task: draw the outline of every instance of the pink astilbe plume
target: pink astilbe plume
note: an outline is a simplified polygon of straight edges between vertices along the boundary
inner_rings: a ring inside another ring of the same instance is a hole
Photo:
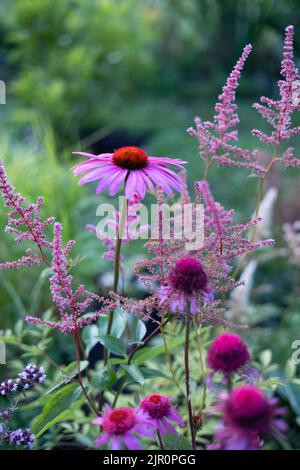
[[[216,113],[212,121],[204,121],[198,117],[195,118],[195,122],[196,128],[189,128],[187,133],[198,138],[200,155],[206,163],[206,171],[215,160],[222,166],[246,167],[251,169],[260,175],[264,174],[264,168],[258,163],[257,156],[257,152],[252,152],[237,145],[238,139],[238,131],[236,128],[239,123],[239,118],[237,112],[237,106],[235,102],[235,94],[244,64],[253,47],[249,44],[245,46],[241,56],[237,62],[226,82],[215,106]]]
[[[271,126],[272,130],[269,135],[257,129],[252,130],[252,134],[257,137],[263,142],[274,147],[274,152],[273,161],[282,161],[286,167],[300,167],[300,160],[296,159],[293,154],[293,148],[289,147],[283,154],[281,159],[278,154],[278,148],[281,143],[300,133],[300,126],[293,127],[292,122],[292,114],[296,111],[300,110],[299,100],[300,94],[300,89],[299,74],[294,62],[293,49],[293,45],[294,27],[291,25],[286,28],[283,52],[283,59],[281,63],[281,73],[282,79],[278,81],[279,95],[279,100],[271,99],[264,96],[260,98],[260,103],[255,103],[253,106]]]
[[[79,329],[95,321],[103,312],[107,312],[113,306],[107,303],[105,299],[87,290],[84,285],[81,285],[74,291],[72,286],[73,276],[68,273],[67,266],[66,250],[62,249],[62,240],[61,235],[62,227],[60,223],[55,223],[54,228],[54,237],[52,251],[52,262],[51,267],[53,274],[50,280],[50,288],[53,300],[59,310],[61,321],[57,322],[43,320],[37,317],[27,316],[26,321],[30,323],[35,323],[58,329],[65,334],[75,332]],[[86,316],[82,316],[95,300],[102,305],[97,311]]]
[[[6,232],[14,234],[16,243],[20,243],[24,241],[32,241],[38,249],[39,253],[38,255],[29,250],[26,251],[26,255],[15,261],[11,261],[0,264],[0,269],[12,269],[36,265],[43,261],[45,262],[45,257],[43,249],[51,247],[51,242],[47,240],[45,233],[45,229],[54,222],[54,218],[50,217],[43,221],[41,217],[41,210],[43,202],[43,197],[39,196],[36,203],[27,205],[24,197],[15,191],[13,187],[9,182],[2,162],[0,160],[0,188],[5,205],[10,209],[8,213],[8,222],[6,228]]]
[[[170,312],[180,315],[184,315],[188,304],[192,313],[199,322],[212,324],[226,327],[230,325],[224,318],[224,310],[221,306],[220,296],[238,285],[232,275],[235,258],[253,251],[274,244],[272,239],[252,242],[247,237],[248,232],[261,220],[256,218],[245,224],[233,225],[234,210],[227,211],[213,198],[207,181],[196,182],[196,204],[204,202],[204,226],[205,230],[204,245],[199,249],[191,251],[186,250],[185,239],[177,240],[172,235],[168,240],[162,237],[161,219],[158,220],[159,238],[148,240],[145,245],[151,257],[139,261],[136,266],[136,272],[139,279],[148,289],[150,294],[145,300],[136,301],[120,299],[127,311],[145,318],[151,317],[151,310],[159,313],[161,317]],[[182,184],[182,197],[184,201],[189,200],[184,183]],[[159,193],[159,204],[163,203],[163,195]]]

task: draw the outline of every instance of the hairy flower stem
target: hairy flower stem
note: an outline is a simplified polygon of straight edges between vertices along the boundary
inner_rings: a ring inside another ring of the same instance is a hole
[[[116,244],[115,256],[114,275],[113,292],[117,293],[119,281],[120,267],[120,256],[121,252],[122,240],[127,217],[128,206],[128,202],[126,198],[124,198],[121,214],[120,222],[118,232]],[[112,325],[113,325],[114,311],[109,312],[109,316],[106,334],[108,335],[111,333]],[[109,351],[104,347],[104,365],[108,365],[107,364],[109,357]]]
[[[191,306],[187,305],[186,321],[186,325],[185,344],[184,351],[185,373],[186,397],[187,408],[190,428],[191,433],[192,445],[193,450],[196,450],[196,445],[195,434],[194,423],[193,419],[192,406],[190,394],[190,382],[189,359],[189,348],[190,330],[191,318],[190,307]]]

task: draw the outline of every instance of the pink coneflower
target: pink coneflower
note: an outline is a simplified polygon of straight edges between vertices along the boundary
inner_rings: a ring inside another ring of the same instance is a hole
[[[159,292],[161,299],[161,303],[168,303],[170,310],[174,313],[178,312],[183,313],[186,309],[188,303],[190,306],[190,310],[192,314],[196,313],[201,303],[208,293],[208,279],[206,274],[200,261],[194,258],[186,257],[177,261],[174,267],[169,270],[167,285],[161,288]]]
[[[209,348],[207,356],[207,366],[216,372],[221,372],[225,375],[236,372],[249,361],[250,355],[246,345],[239,335],[232,333],[223,333],[218,335]]]
[[[285,438],[283,433],[287,431],[287,424],[281,419],[286,412],[284,408],[278,408],[276,399],[268,399],[261,390],[254,386],[250,385],[243,385],[233,390],[229,395],[225,394],[218,405],[218,407],[222,414],[222,422],[224,427],[217,430],[215,437],[218,443],[210,447],[227,450],[249,450],[261,448],[263,443],[261,437],[267,433],[281,439]]]
[[[141,436],[141,435],[152,438],[153,434],[152,426],[151,422],[145,413],[138,409],[132,409],[123,407],[111,409],[108,405],[105,405],[105,413],[101,416],[93,420],[93,424],[100,425],[104,433],[101,437],[96,440],[96,445],[102,447],[106,442],[111,450],[120,450],[125,447],[131,450],[139,450],[141,447],[140,442],[135,435]]]
[[[120,147],[113,153],[106,153],[97,155],[81,152],[73,152],[75,153],[90,158],[86,161],[75,166],[73,169],[75,175],[86,174],[79,180],[79,184],[84,184],[99,180],[100,181],[95,192],[100,193],[109,187],[109,192],[110,196],[114,196],[123,184],[125,185],[125,195],[129,200],[137,191],[143,199],[144,198],[148,187],[151,191],[155,190],[154,185],[160,186],[166,194],[172,194],[172,188],[179,192],[180,184],[177,174],[168,168],[169,164],[181,169],[186,162],[166,157],[159,157],[149,156],[141,148],[133,146]]]
[[[146,397],[141,401],[140,405],[140,409],[144,412],[148,414],[154,427],[163,435],[167,434],[168,432],[176,434],[176,430],[174,428],[170,423],[170,420],[182,427],[186,426],[178,412],[171,405],[172,398],[170,398],[160,394],[153,394]]]

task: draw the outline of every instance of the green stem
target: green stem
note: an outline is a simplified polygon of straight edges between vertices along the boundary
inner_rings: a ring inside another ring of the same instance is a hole
[[[75,328],[73,337],[75,346],[76,354],[76,358],[78,374],[78,382],[83,392],[92,411],[94,411],[96,415],[99,415],[98,411],[95,406],[88,394],[83,384],[80,367],[80,360],[81,362],[80,355],[80,349],[78,339],[78,332],[77,328]]]
[[[226,378],[227,384],[227,389],[228,393],[230,393],[232,389],[232,374],[228,374]]]
[[[122,242],[122,238],[124,231],[125,226],[127,217],[128,202],[126,198],[124,198],[123,206],[122,206],[120,222],[117,237],[115,255],[114,275],[113,292],[117,293],[119,281],[120,267],[120,258]],[[112,310],[109,314],[109,316],[107,328],[106,335],[110,335],[113,323],[114,311]],[[109,351],[104,347],[104,365],[108,365],[107,364],[109,357]]]
[[[159,445],[161,450],[164,450],[164,447],[161,435],[159,431],[157,429],[157,434]]]
[[[190,394],[190,382],[189,359],[189,348],[190,330],[191,318],[190,307],[191,306],[187,305],[186,322],[186,326],[185,345],[184,350],[185,372],[186,398],[187,407],[190,429],[191,433],[192,445],[193,450],[196,450],[196,445],[195,434],[194,423],[193,419],[192,406]]]
[[[207,392],[206,379],[206,375],[204,363],[201,334],[201,326],[200,324],[199,331],[195,320],[194,323],[194,327],[196,332],[197,350],[198,348],[200,367],[201,371],[202,385],[203,389],[201,403],[201,408],[200,413],[202,413],[206,406],[206,396]]]

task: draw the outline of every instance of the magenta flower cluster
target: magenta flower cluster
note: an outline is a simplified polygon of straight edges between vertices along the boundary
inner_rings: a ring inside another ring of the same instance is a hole
[[[246,345],[239,335],[232,333],[222,333],[213,342],[208,351],[207,356],[207,366],[216,372],[221,372],[225,375],[231,374],[236,372],[250,360],[250,354]]]
[[[286,409],[278,407],[278,402],[276,398],[271,399],[267,398],[261,390],[255,386],[251,385],[244,385],[234,389],[231,393],[222,395],[218,407],[221,414],[221,424],[215,434],[215,443],[207,447],[211,450],[259,450],[263,445],[262,437],[265,435],[273,435],[276,439],[285,440],[285,434],[287,430],[287,426],[283,418],[286,413]]]

